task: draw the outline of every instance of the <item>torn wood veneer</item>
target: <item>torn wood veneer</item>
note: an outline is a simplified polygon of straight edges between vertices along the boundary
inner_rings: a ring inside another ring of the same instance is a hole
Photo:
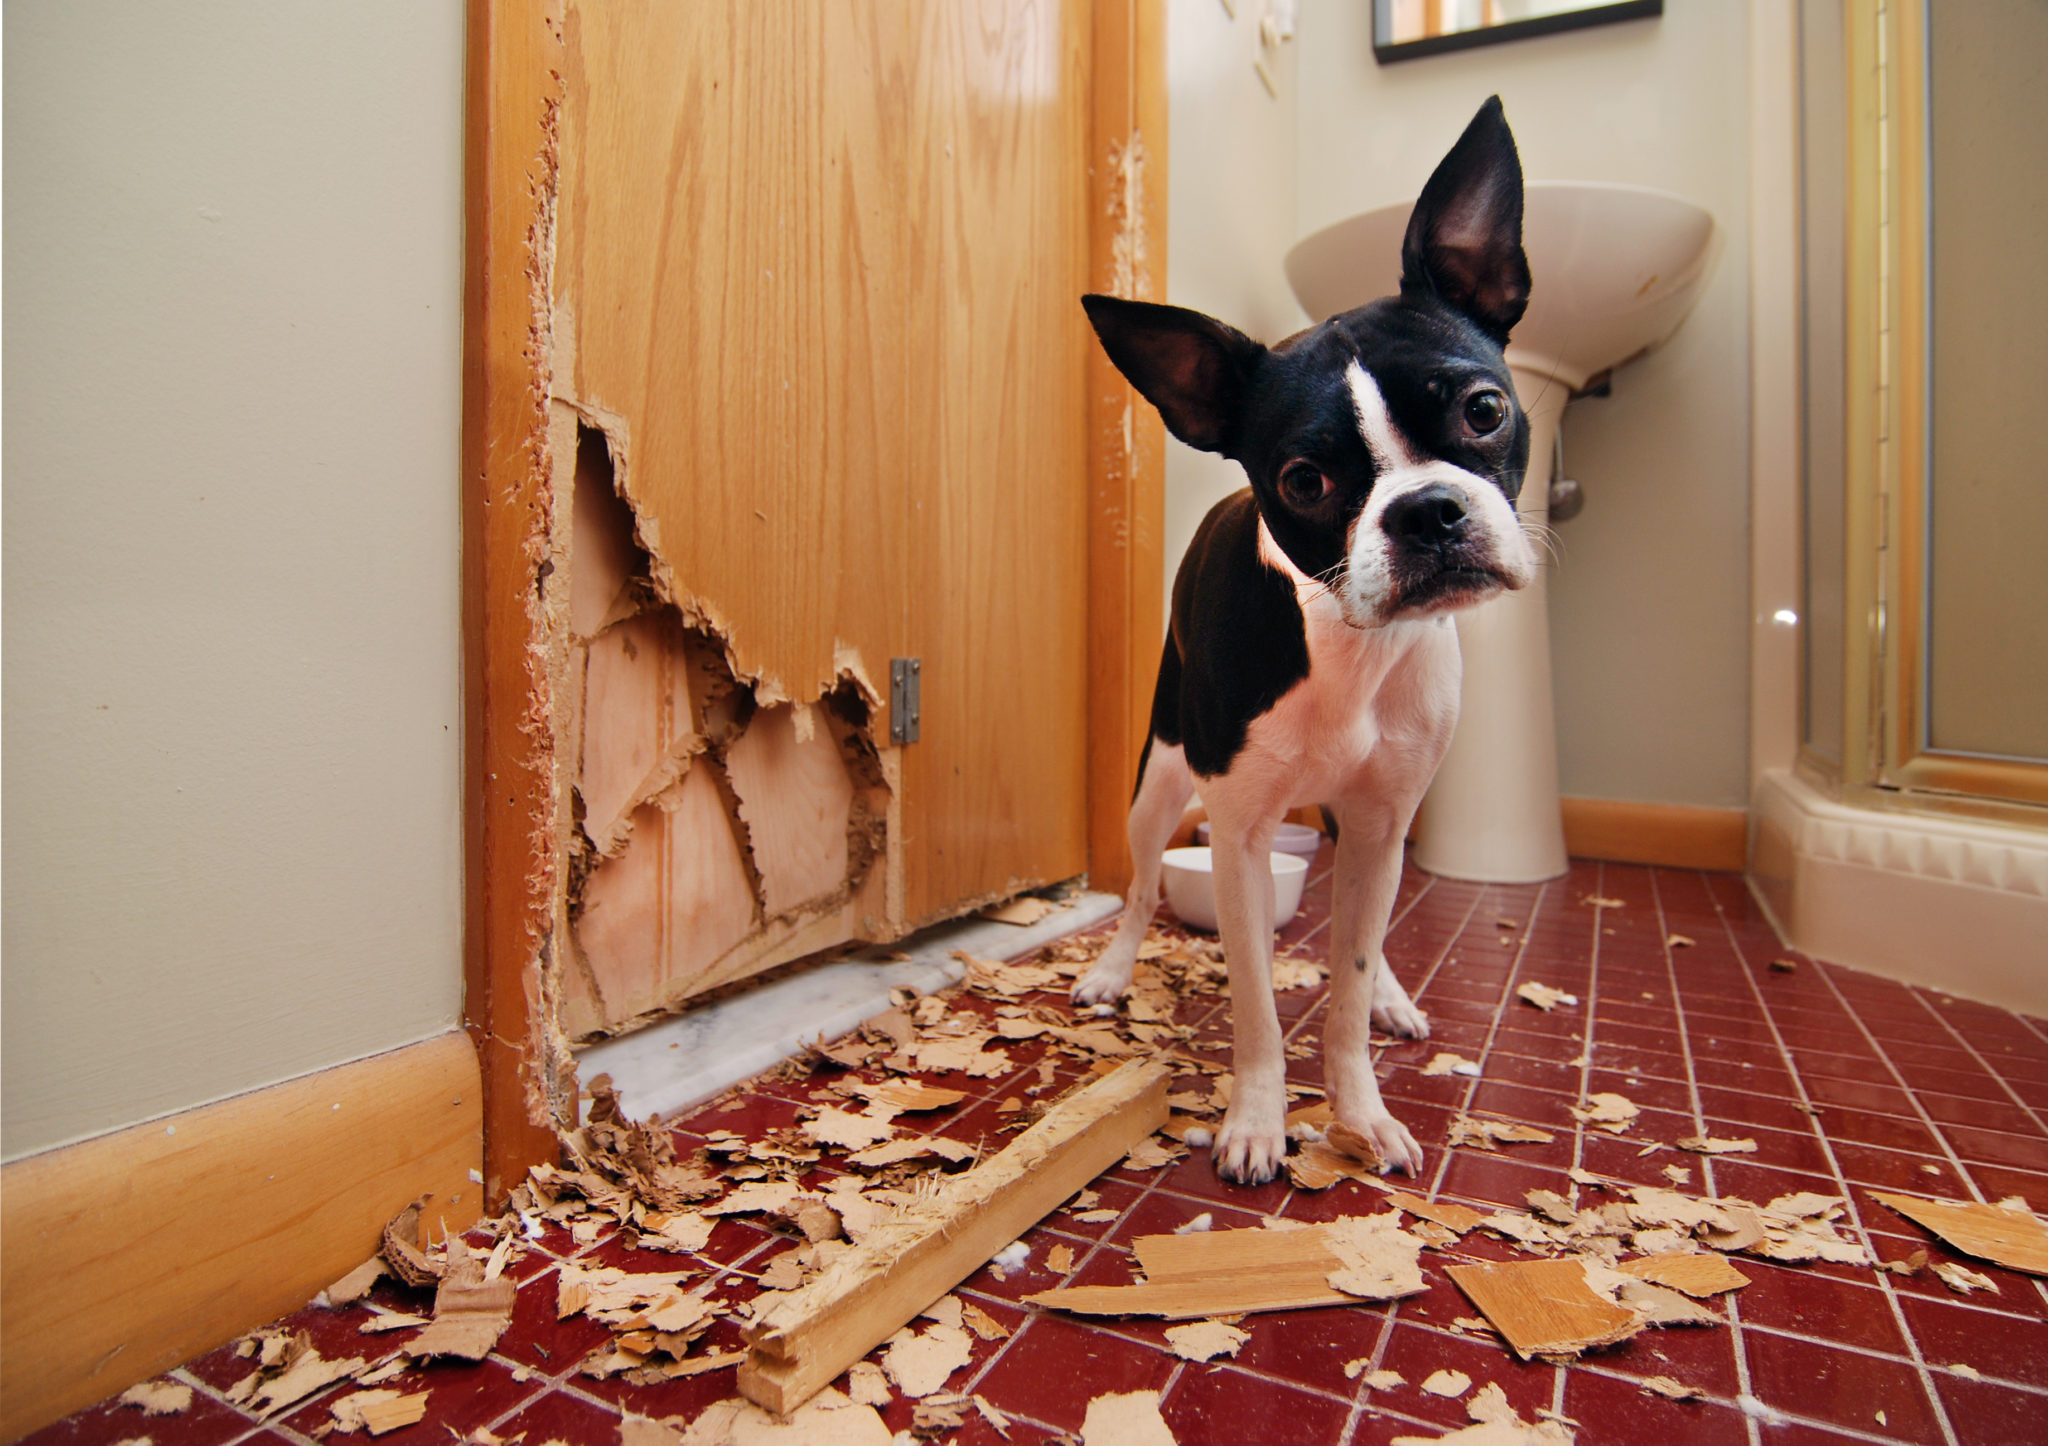
[[[875,698],[858,661],[847,657],[836,682],[815,701],[788,700],[778,683],[740,675],[717,619],[681,596],[646,544],[623,486],[623,439],[557,403],[575,425],[575,495],[561,626],[561,694],[572,702],[563,731],[564,792],[575,804],[563,845],[570,859],[559,930],[569,942],[558,978],[562,1022],[572,1040],[614,1032],[704,991],[847,940],[893,938],[900,921],[877,890],[891,790],[869,730]]]
[[[1588,1282],[1585,1265],[1579,1258],[1564,1258],[1509,1263],[1451,1265],[1446,1271],[1520,1357],[1527,1359],[1536,1355],[1569,1355],[1626,1339],[1643,1326],[1645,1316],[1602,1297]]]
[[[749,1355],[739,1372],[739,1388],[749,1399],[780,1413],[795,1409],[846,1368],[891,1335],[1165,1122],[1168,1069],[1154,1062],[1132,1061],[1061,1100],[1002,1153],[974,1168],[936,1183],[928,1196],[877,1227],[809,1284],[768,1306],[748,1332]]]
[[[2038,1275],[2048,1275],[2048,1229],[2021,1201],[2013,1205],[1937,1200],[1874,1191],[1874,1198],[1931,1231],[1955,1249],[2011,1269]]]

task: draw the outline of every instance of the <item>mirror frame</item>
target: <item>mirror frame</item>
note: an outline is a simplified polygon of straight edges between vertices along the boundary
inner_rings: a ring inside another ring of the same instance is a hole
[[[1608,23],[1659,17],[1663,12],[1663,0],[1614,0],[1582,9],[1394,44],[1381,39],[1391,31],[1391,0],[1373,0],[1373,50],[1376,61],[1381,65]]]

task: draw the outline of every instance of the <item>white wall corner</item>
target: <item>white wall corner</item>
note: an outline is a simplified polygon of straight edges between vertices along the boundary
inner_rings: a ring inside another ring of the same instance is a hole
[[[1801,429],[1798,56],[1797,13],[1792,0],[1751,0],[1749,38],[1750,340],[1750,711],[1748,756],[1752,790],[1770,769],[1789,770],[1796,756],[1800,731],[1800,650],[1802,599]]]

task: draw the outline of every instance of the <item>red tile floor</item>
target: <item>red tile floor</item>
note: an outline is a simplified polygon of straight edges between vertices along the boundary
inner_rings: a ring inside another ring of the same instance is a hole
[[[1754,1156],[1681,1159],[1696,1172],[1687,1189],[1759,1200],[1806,1189],[1848,1197],[1847,1231],[1885,1258],[1952,1255],[1870,1196],[1873,1188],[2048,1205],[2048,1023],[1799,957],[1792,973],[1769,967],[1786,954],[1737,877],[1578,862],[1567,877],[1538,887],[1482,887],[1406,872],[1386,953],[1432,1019],[1433,1039],[1388,1048],[1381,1069],[1390,1100],[1427,1147],[1424,1193],[1518,1207],[1531,1187],[1572,1195],[1570,1167],[1654,1185],[1677,1155],[1576,1126],[1565,1107],[1584,1092],[1619,1091],[1642,1105],[1638,1141],[1701,1133],[1755,1137]],[[1130,1241],[1211,1211],[1218,1227],[1255,1224],[1261,1212],[1307,1219],[1384,1209],[1377,1192],[1349,1181],[1324,1194],[1224,1185],[1198,1152],[1151,1174],[1114,1170],[1096,1185],[1117,1221],[1088,1226],[1061,1212],[1030,1234],[1031,1268],[1001,1280],[984,1268],[961,1289],[1011,1330],[947,1383],[1011,1413],[1013,1446],[1076,1439],[1089,1399],[1103,1393],[1156,1388],[1180,1446],[1374,1444],[1466,1425],[1463,1403],[1424,1395],[1413,1384],[1445,1365],[1501,1385],[1525,1418],[1546,1407],[1577,1421],[1579,1443],[2048,1442],[2048,1283],[1974,1261],[1998,1290],[1960,1298],[1926,1272],[1907,1277],[1842,1265],[1784,1267],[1741,1257],[1754,1283],[1732,1298],[1726,1327],[1654,1331],[1567,1368],[1517,1362],[1497,1345],[1447,1328],[1472,1310],[1426,1254],[1429,1293],[1393,1304],[1254,1315],[1236,1359],[1197,1366],[1167,1352],[1159,1322],[1077,1320],[1016,1303],[1058,1282],[1045,1263],[1049,1245],[1067,1243],[1079,1284],[1131,1280]],[[516,1323],[484,1364],[434,1363],[408,1376],[432,1390],[428,1418],[379,1441],[424,1446],[487,1430],[500,1441],[615,1446],[620,1412],[686,1418],[734,1392],[731,1369],[651,1388],[587,1379],[575,1367],[606,1335],[584,1319],[554,1320],[556,1263],[565,1256],[671,1270],[677,1257],[645,1255],[610,1237],[580,1247],[556,1231],[522,1257]],[[158,1446],[305,1445],[344,1384],[260,1425],[217,1394],[249,1368],[223,1348],[174,1374],[199,1389],[186,1415],[156,1419],[102,1405],[38,1433],[32,1446],[91,1446],[147,1436]],[[358,1335],[368,1311],[425,1308],[426,1299],[386,1282],[365,1306],[293,1316],[328,1357],[391,1352],[408,1334]],[[727,1220],[706,1249],[718,1300],[741,1301],[787,1238],[744,1220]],[[681,1144],[693,1149],[710,1129],[745,1131],[792,1122],[811,1084],[775,1084],[677,1122]],[[1018,1075],[990,1081],[934,1077],[973,1096],[930,1128],[1001,1146],[996,1103],[1035,1077],[1033,1045],[1012,1045]],[[1469,1108],[1551,1128],[1556,1142],[1488,1154],[1442,1147],[1449,1118]],[[1326,850],[1301,913],[1281,939],[1315,954],[1329,906]],[[1291,1042],[1313,1043],[1323,1015],[1320,988],[1280,996]],[[1577,993],[1581,1005],[1544,1015],[1512,995],[1528,979]],[[1440,1048],[1479,1060],[1483,1077],[1421,1076],[1418,1067]],[[1410,1385],[1375,1394],[1343,1373],[1357,1359],[1400,1371]],[[1181,1007],[1200,1037],[1228,1038],[1224,1005],[1200,998]],[[1638,1390],[1645,1376],[1670,1375],[1707,1393],[1682,1405]],[[946,1439],[991,1446],[1003,1439],[978,1418]],[[1460,1251],[1506,1259],[1506,1246],[1474,1233]],[[698,1350],[733,1347],[739,1331],[722,1321]],[[907,1401],[884,1412],[892,1431],[910,1426]],[[1319,1061],[1293,1061],[1294,1078],[1315,1082]]]

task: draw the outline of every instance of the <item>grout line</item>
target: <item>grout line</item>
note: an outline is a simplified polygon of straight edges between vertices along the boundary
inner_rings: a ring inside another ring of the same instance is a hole
[[[1584,995],[1584,1028],[1581,1038],[1579,1090],[1576,1097],[1581,1104],[1588,1098],[1593,1056],[1596,1045],[1595,1028],[1598,1015],[1602,908],[1596,905],[1590,924],[1589,972]],[[1571,1170],[1584,1168],[1584,1147],[1587,1127],[1586,1122],[1575,1117]],[[1557,1369],[1554,1375],[1552,1410],[1564,1414],[1567,1370]],[[1604,862],[1595,865],[1595,897],[1604,897]],[[1574,1180],[1571,1184],[1571,1197],[1576,1209],[1581,1187]],[[1532,908],[1528,935],[1534,935],[1537,910]]]
[[[1723,927],[1740,972],[1804,1105],[1814,1109],[1795,1059],[1786,1044],[1766,997],[1758,986],[1746,952],[1719,900],[1708,890],[1708,896]],[[1958,1437],[1887,1271],[1873,1271],[1909,1353],[1947,1446],[1957,1446]],[[1854,1194],[1817,1111],[1808,1115],[1812,1130],[1840,1187],[1847,1213],[1872,1261],[1880,1259]],[[1828,982],[1838,1001],[1843,999],[1831,978]]]
[[[1480,1073],[1464,1087],[1463,1097],[1454,1114],[1469,1114],[1478,1089],[1485,1081],[1485,1069],[1501,1026],[1501,1015],[1514,995],[1514,983],[1534,932],[1533,928],[1524,932],[1506,972],[1479,1056]],[[1450,944],[1446,944],[1445,955],[1464,936],[1481,902],[1490,896],[1491,888],[1483,888],[1475,892],[1474,898]],[[1433,1177],[1427,1198],[1435,1200],[1443,1187],[1443,1181],[1456,1152],[1446,1146]],[[1531,920],[1540,912],[1551,884],[1547,882],[1538,885],[1530,910]]]
[[[1890,1073],[1913,1107],[1915,1119],[1926,1128],[1965,1186],[1981,1204],[1984,1200],[1983,1193],[1942,1131],[1920,1103],[1916,1093],[1895,1064],[1881,1042],[1871,1032],[1847,996],[1842,992],[1829,971],[1823,969],[1818,971],[1856,1029],[1875,1052],[1878,1059]]]
[[[1650,895],[1656,917],[1656,928],[1671,994],[1695,1130],[1701,1137],[1708,1134],[1698,1082],[1696,1061],[1690,1042],[1690,1025],[1670,941],[1671,933],[1656,870],[1649,870]],[[1738,1290],[1727,1294],[1728,1321],[1740,1394],[1757,1400],[1747,1358]],[[1705,1194],[1718,1199],[1719,1187],[1714,1175],[1714,1156],[1704,1153],[1699,1161]],[[1744,1411],[1745,1428],[1753,1446],[1761,1443],[1761,1426],[1755,1417]]]

